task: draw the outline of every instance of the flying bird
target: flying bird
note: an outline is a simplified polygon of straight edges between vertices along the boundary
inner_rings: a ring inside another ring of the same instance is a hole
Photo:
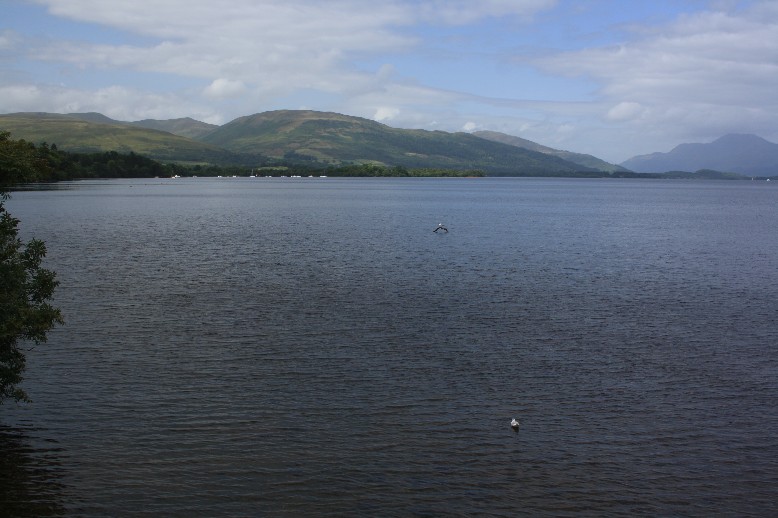
[[[448,233],[448,229],[441,223],[439,223],[437,227],[432,231],[435,232],[439,232],[437,231],[442,230],[447,233]]]

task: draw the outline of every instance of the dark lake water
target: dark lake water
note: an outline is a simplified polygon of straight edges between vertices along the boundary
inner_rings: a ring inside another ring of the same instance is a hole
[[[48,263],[62,281],[55,298],[68,324],[51,332],[49,342],[29,351],[26,387],[33,404],[0,406],[0,516],[777,516],[778,508],[778,185],[760,182],[528,179],[224,179],[79,182],[59,185],[58,190],[15,193],[6,207],[22,221],[23,235],[47,241]],[[513,416],[522,422],[518,434],[508,425]],[[450,232],[431,232],[442,221]]]

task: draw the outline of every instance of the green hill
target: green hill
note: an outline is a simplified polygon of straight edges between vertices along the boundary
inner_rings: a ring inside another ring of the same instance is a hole
[[[44,113],[17,113],[0,116],[0,129],[10,131],[13,138],[26,140],[35,143],[56,144],[59,149],[75,152],[94,152],[115,151],[125,153],[132,152],[162,161],[221,163],[240,163],[240,157],[217,147],[167,132],[140,127],[110,119],[100,114],[72,114],[68,115]]]
[[[203,137],[203,141],[238,153],[256,153],[275,158],[324,164],[371,163],[417,168],[481,169],[491,175],[527,175],[566,174],[595,170],[557,157],[480,138],[469,134],[392,128],[371,120],[327,112],[282,110],[261,113],[236,119]]]
[[[147,119],[129,123],[135,126],[169,132],[176,135],[194,139],[198,139],[217,129],[219,126],[205,123],[188,117],[168,120],[159,120]]]
[[[523,138],[493,131],[477,131],[472,134],[485,139],[531,150],[555,156],[580,165],[586,167],[609,173],[614,172],[626,172],[630,170],[621,166],[609,163],[591,155],[555,149],[534,142]]]
[[[371,120],[334,113],[297,110],[281,110],[241,117],[219,127],[188,119],[175,119],[167,121],[145,120],[132,123],[116,121],[97,113],[68,114],[24,113],[0,115],[0,129],[10,131],[13,137],[36,143],[56,144],[62,150],[77,152],[131,152],[165,162],[203,163],[219,165],[240,164],[251,166],[282,162],[320,167],[356,164],[373,164],[393,167],[465,170],[480,170],[490,175],[509,176],[559,176],[596,175],[601,172],[598,168],[573,162],[555,155],[482,138],[471,134],[393,128]]]

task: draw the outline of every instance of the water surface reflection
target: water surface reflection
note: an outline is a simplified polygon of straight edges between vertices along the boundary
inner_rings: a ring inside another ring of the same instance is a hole
[[[45,437],[45,431],[12,427],[0,425],[0,515],[18,517],[44,517],[65,515],[65,491],[61,480],[64,474],[63,461],[63,451],[54,440]]]

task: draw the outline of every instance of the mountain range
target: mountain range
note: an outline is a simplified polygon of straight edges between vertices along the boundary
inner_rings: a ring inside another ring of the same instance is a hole
[[[371,120],[334,113],[303,110],[278,110],[241,117],[221,126],[208,124],[188,118],[167,120],[117,121],[97,113],[52,114],[48,113],[20,113],[0,115],[0,129],[10,131],[13,138],[21,138],[36,143],[47,142],[67,151],[84,152],[114,151],[138,153],[158,160],[197,163],[257,165],[278,160],[320,166],[366,163],[411,168],[433,168],[467,170],[479,170],[494,176],[527,176],[542,175],[609,174],[622,168],[586,155],[566,154],[532,143],[528,146],[505,143],[490,133],[487,138],[468,133],[393,128]]]
[[[411,168],[432,168],[482,171],[494,176],[602,175],[625,176],[633,173],[655,173],[708,170],[731,172],[751,176],[778,175],[778,145],[754,135],[728,135],[708,144],[681,144],[669,152],[636,156],[616,166],[591,155],[555,149],[519,137],[492,131],[479,131],[472,133],[393,128],[372,120],[335,113],[304,110],[277,110],[241,117],[221,126],[186,118],[164,120],[118,121],[98,113],[20,113],[0,115],[0,130],[10,131],[13,138],[39,143],[55,144],[63,150],[78,152],[131,151],[163,162],[253,166],[285,162],[321,167],[363,163]]]
[[[772,176],[778,174],[778,145],[755,135],[747,134],[729,134],[707,144],[691,143],[680,144],[667,153],[655,153],[636,156],[619,165],[639,173],[650,173],[672,171],[697,171],[703,169],[734,172],[749,176]]]

